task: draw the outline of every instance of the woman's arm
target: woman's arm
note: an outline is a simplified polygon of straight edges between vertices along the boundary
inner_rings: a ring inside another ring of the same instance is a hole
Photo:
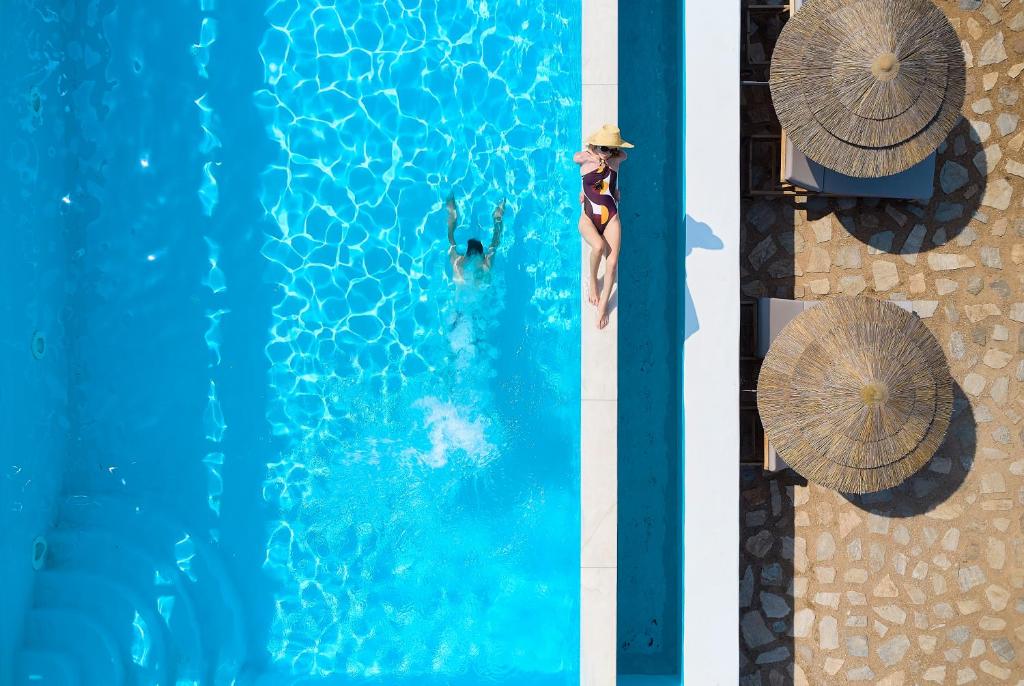
[[[448,229],[447,233],[449,245],[448,254],[450,262],[454,270],[458,270],[461,257],[458,251],[454,236],[457,223],[457,208],[453,191],[448,197],[446,203],[448,214]]]
[[[609,159],[609,164],[617,173],[621,164],[628,156],[626,152],[621,149],[617,149],[615,155]],[[618,203],[621,197],[621,186],[617,180],[614,196],[615,201]]]
[[[456,246],[454,235],[457,222],[457,208],[454,197],[454,193],[452,191],[448,197],[446,203],[448,214],[448,240],[451,248],[455,248]]]
[[[504,198],[496,207],[492,215],[493,225],[492,236],[492,240],[489,247],[489,253],[493,254],[500,243],[503,230],[503,216],[505,208],[506,200]]]
[[[503,230],[503,217],[506,201],[504,198],[496,207],[492,215],[493,224],[492,239],[484,257],[484,261],[486,268],[490,268],[495,252],[501,241]]]
[[[587,150],[582,150],[574,154],[573,159],[574,163],[579,164],[583,164],[591,159],[591,153]]]

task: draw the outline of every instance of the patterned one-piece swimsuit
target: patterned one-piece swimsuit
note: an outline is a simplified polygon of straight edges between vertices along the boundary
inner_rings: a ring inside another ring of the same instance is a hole
[[[617,213],[617,205],[615,198],[617,179],[617,173],[606,162],[601,162],[598,168],[583,175],[582,180],[585,198],[584,207],[586,213],[602,236],[608,223]]]

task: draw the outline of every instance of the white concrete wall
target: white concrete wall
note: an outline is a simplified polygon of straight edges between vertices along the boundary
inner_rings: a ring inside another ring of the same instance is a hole
[[[617,308],[610,309],[609,325],[603,330],[596,330],[596,309],[588,304],[584,295],[581,299],[581,568],[580,572],[581,686],[614,686],[616,677],[617,565],[617,356],[618,322]],[[618,0],[582,0],[582,129],[580,139],[606,123],[616,123],[618,114],[618,57],[617,48]],[[585,293],[589,249],[584,242],[581,255],[581,293]]]
[[[693,307],[686,307],[683,373],[685,486],[684,525],[684,683],[705,686],[733,686],[738,683],[738,475],[739,207],[739,1],[685,2],[685,146],[687,235],[686,284]]]

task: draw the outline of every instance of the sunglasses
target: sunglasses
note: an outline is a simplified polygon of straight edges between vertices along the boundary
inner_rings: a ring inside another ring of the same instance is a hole
[[[606,153],[614,151],[618,148],[607,146],[600,146],[599,148],[601,151]]]

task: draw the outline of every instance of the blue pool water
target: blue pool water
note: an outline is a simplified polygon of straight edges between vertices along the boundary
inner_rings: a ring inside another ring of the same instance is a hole
[[[4,77],[4,123],[16,134],[2,149],[4,184],[25,189],[2,261],[15,302],[2,335],[6,360],[28,402],[5,408],[17,443],[4,467],[5,578],[12,579],[0,640],[1,680],[96,684],[576,684],[579,679],[579,311],[575,149],[580,131],[579,3],[545,0],[331,2],[210,0],[151,3],[14,1],[1,30],[23,68]],[[451,190],[460,205],[457,239],[490,241],[492,209],[506,198],[505,230],[488,279],[478,286],[454,284],[447,251],[445,198]],[[37,328],[53,340],[47,354],[35,360],[30,343]],[[34,571],[31,543],[39,535],[48,548]]]

